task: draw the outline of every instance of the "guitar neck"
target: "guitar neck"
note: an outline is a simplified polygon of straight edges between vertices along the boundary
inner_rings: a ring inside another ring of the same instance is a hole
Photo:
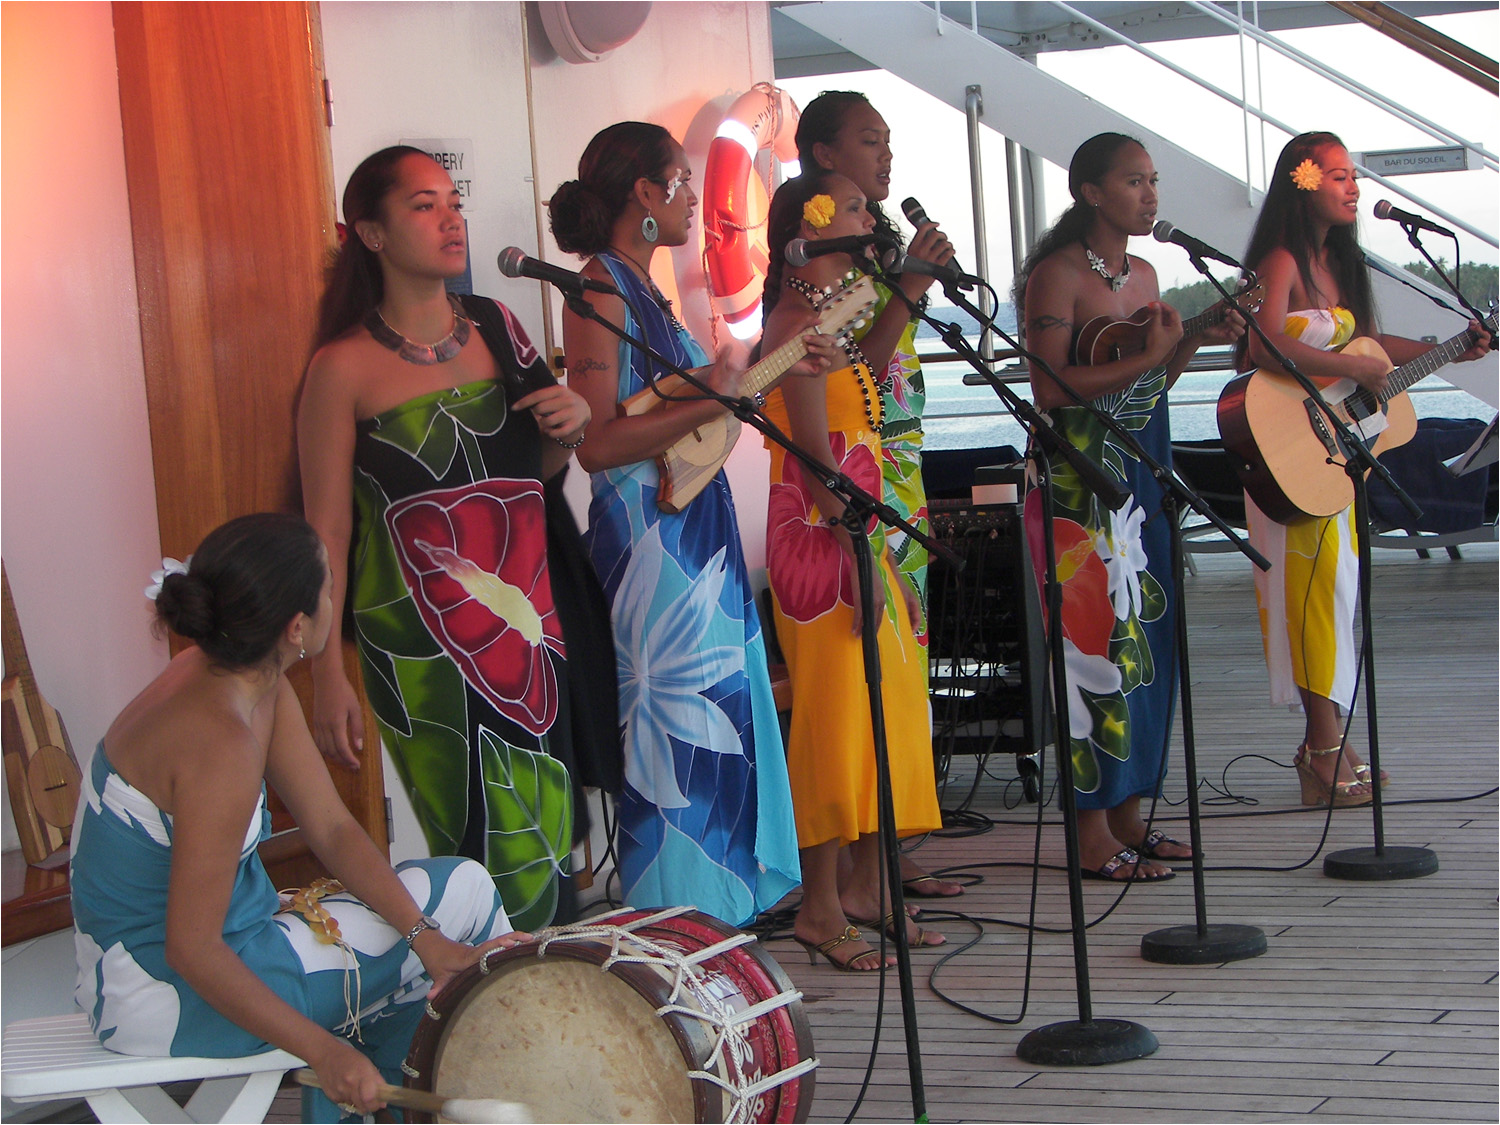
[[[1209,309],[1183,322],[1183,338],[1187,339],[1198,335],[1224,320],[1227,310],[1220,305],[1215,305]]]
[[[1464,353],[1477,341],[1478,335],[1474,329],[1467,329],[1420,356],[1393,370],[1388,378],[1386,388],[1378,395],[1381,402],[1388,401]],[[1491,317],[1484,325],[1492,334],[1495,330],[1495,318]]]
[[[20,630],[7,575],[0,563],[0,651],[3,651],[4,671],[6,676],[19,675],[29,679],[30,667],[25,643]]]
[[[764,357],[746,372],[744,386],[746,394],[753,396],[762,392],[772,385],[807,353],[800,334],[793,337]]]

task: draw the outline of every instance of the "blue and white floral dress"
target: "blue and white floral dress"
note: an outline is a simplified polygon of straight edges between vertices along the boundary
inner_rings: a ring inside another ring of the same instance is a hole
[[[678,515],[657,508],[659,476],[655,461],[629,464],[593,474],[587,545],[609,602],[616,646],[625,782],[619,804],[618,857],[624,899],[634,907],[689,905],[736,925],[745,924],[797,885],[800,877],[784,751],[769,679],[761,628],[742,550],[733,498],[723,471]],[[630,268],[610,255],[600,256],[627,301],[626,330],[685,368],[700,366],[708,359],[686,331],[674,324]],[[618,401],[646,388],[650,366],[637,349],[620,344]]]
[[[166,963],[167,898],[172,856],[173,819],[114,770],[101,743],[84,775],[74,833],[70,875],[78,972],[75,998],[104,1046],[127,1055],[235,1057],[267,1051],[272,1046],[221,1015]],[[328,943],[298,912],[277,912],[281,903],[255,848],[271,831],[263,790],[259,805],[247,825],[223,932],[225,942],[268,987],[299,1012],[365,1051],[391,1084],[401,1084],[400,1070],[431,985],[420,960],[381,917],[346,892],[318,900],[336,922],[343,945]],[[453,939],[476,944],[512,930],[490,876],[476,861],[446,857],[405,862],[397,872],[414,899]],[[310,1120],[337,1121],[338,1111],[319,1093],[304,1104]]]

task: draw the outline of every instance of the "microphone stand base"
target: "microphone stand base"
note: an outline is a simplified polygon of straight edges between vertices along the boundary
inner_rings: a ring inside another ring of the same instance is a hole
[[[1439,862],[1436,853],[1423,847],[1399,846],[1379,849],[1372,847],[1351,848],[1331,853],[1325,857],[1323,872],[1326,877],[1362,881],[1385,881],[1423,877],[1439,871]]]
[[[1252,958],[1267,952],[1267,941],[1264,931],[1254,926],[1234,924],[1208,924],[1201,933],[1196,925],[1182,925],[1160,929],[1146,934],[1141,941],[1141,955],[1145,960],[1161,964],[1190,965],[1220,963]]]
[[[1142,1025],[1122,1020],[1103,1019],[1084,1021],[1068,1021],[1046,1025],[1030,1032],[1017,1044],[1016,1055],[1023,1061],[1038,1065],[1061,1066],[1095,1066],[1138,1059],[1152,1054],[1160,1047],[1156,1036]]]

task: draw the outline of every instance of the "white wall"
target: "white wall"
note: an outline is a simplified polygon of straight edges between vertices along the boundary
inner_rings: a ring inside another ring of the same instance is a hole
[[[559,183],[576,178],[578,161],[593,134],[621,120],[644,120],[662,125],[684,144],[700,195],[708,146],[728,106],[755,82],[774,80],[768,6],[764,3],[658,2],[639,34],[598,63],[574,65],[555,58],[540,27],[531,27],[532,55],[531,79],[539,205]],[[747,429],[726,466],[736,501],[747,559],[752,568],[763,566],[769,457],[757,435]],[[677,302],[685,322],[708,349],[709,298],[703,269],[701,224],[695,220],[694,236],[687,245],[657,256],[652,269],[660,287]],[[547,232],[542,256],[551,262],[577,269],[579,260],[560,251]],[[554,324],[560,324],[560,303],[548,308]]]
[[[5,3],[0,11],[3,28],[3,206],[0,323],[0,522],[6,568],[40,690],[62,715],[82,765],[118,710],[167,663],[167,646],[149,634],[149,604],[141,594],[160,556],[110,4]],[[16,845],[8,800],[4,804],[4,846]]]
[[[320,5],[326,73],[332,89],[335,123],[331,130],[335,201],[340,203],[349,175],[364,157],[392,143],[411,138],[466,138],[473,141],[475,199],[466,206],[475,291],[508,303],[541,345],[541,298],[538,284],[502,278],[495,261],[500,250],[513,244],[534,255],[538,243],[532,176],[521,5],[516,3],[357,2],[326,0]]]

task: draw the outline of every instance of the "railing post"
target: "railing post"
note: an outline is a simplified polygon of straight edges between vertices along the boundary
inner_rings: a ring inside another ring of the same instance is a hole
[[[982,88],[978,85],[968,85],[965,91],[965,104],[970,170],[970,180],[976,248],[976,265],[978,276],[987,278],[989,274],[980,134],[980,118],[983,114]],[[986,327],[981,336],[979,350],[986,362],[994,362],[994,332]],[[995,312],[988,289],[980,291],[980,308],[988,318]]]

